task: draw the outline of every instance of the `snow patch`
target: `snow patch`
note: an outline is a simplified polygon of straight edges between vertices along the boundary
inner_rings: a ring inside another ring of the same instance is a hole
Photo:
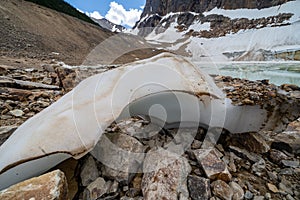
[[[172,23],[171,23],[169,28],[164,31],[163,33],[157,34],[156,35],[155,30],[150,33],[145,39],[148,40],[170,43],[174,43],[178,40],[182,38],[182,33],[178,32],[179,31],[175,28],[178,24],[177,21]]]
[[[281,13],[292,13],[294,14],[289,21],[291,23],[295,22],[300,20],[300,10],[299,12],[300,4],[300,0],[295,0],[297,1],[291,1],[281,5],[263,9],[242,9],[228,10],[217,8],[212,9],[211,11],[206,12],[202,13],[206,16],[214,14],[221,15],[228,17],[232,19],[241,18],[256,19],[260,18],[267,17],[275,16]]]
[[[300,35],[295,33],[300,33],[300,23],[297,23],[290,26],[274,27],[268,27],[260,29],[256,29],[241,31],[235,34],[230,34],[223,37],[215,38],[200,38],[192,37],[191,42],[188,46],[186,50],[192,53],[194,60],[203,60],[204,58],[211,59],[215,61],[225,61],[229,59],[222,53],[229,52],[240,52],[244,51],[249,52],[253,52],[261,49],[266,50],[274,51],[275,50],[283,50],[287,47],[290,49],[295,49],[299,48],[300,44]]]
[[[205,30],[209,31],[210,29],[210,22],[201,23],[199,20],[198,22],[194,22],[189,28],[189,30],[199,31],[203,31]]]

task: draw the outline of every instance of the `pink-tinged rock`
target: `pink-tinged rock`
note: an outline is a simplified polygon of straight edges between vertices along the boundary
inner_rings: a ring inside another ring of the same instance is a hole
[[[250,152],[259,153],[265,153],[269,151],[270,150],[270,146],[267,144],[266,139],[259,133],[253,132],[251,133],[245,133],[237,134],[233,134],[230,139],[230,144],[231,146],[235,146],[240,148],[245,149]]]
[[[226,164],[218,157],[218,155],[214,149],[199,149],[194,151],[195,157],[196,155],[197,160],[202,167],[207,177],[212,180],[218,179],[223,180],[227,182],[231,180],[232,177],[228,169]]]
[[[188,162],[185,158],[179,156],[161,149],[157,150],[148,152],[144,164],[143,169],[145,173],[142,180],[142,189],[144,200],[153,200],[162,199],[169,200],[178,199],[183,200],[188,199],[189,193],[187,187],[187,177],[191,171],[191,168]]]
[[[59,170],[55,170],[55,171],[27,180],[12,186],[0,192],[0,200],[12,200],[23,199],[27,200],[31,199],[40,200],[64,200],[68,199],[68,190],[66,178],[63,172]]]
[[[223,200],[232,200],[233,195],[233,191],[229,185],[225,182],[221,180],[218,180],[216,181],[211,184],[212,189],[212,193],[217,197],[218,197]]]

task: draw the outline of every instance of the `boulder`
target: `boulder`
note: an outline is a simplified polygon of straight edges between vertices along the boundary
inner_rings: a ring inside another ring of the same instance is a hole
[[[210,182],[210,181],[211,180],[200,177],[194,175],[190,175],[189,177],[188,175],[188,187],[190,195],[190,197],[194,200],[207,200],[211,197]]]
[[[149,151],[145,159],[143,169],[145,173],[142,180],[142,190],[143,196],[145,200],[156,199],[178,199],[182,200],[187,198],[188,200],[189,194],[187,187],[187,178],[190,172],[191,172],[191,168],[186,159],[163,149],[158,149],[157,151]]]
[[[233,192],[233,195],[232,200],[240,200],[244,199],[244,192],[241,186],[235,182],[230,182],[229,185],[231,188]]]
[[[231,187],[225,182],[221,180],[216,180],[218,181],[214,181],[211,185],[212,189],[212,193],[217,197],[218,197],[223,200],[232,200],[233,195],[233,191]]]
[[[0,200],[25,199],[32,200],[34,199],[45,200],[53,199],[58,200],[63,200],[68,199],[68,189],[66,178],[63,172],[59,170],[55,170],[55,171],[30,179],[12,186],[0,192]]]
[[[131,136],[121,133],[114,133],[110,134],[107,134],[102,137],[92,152],[93,155],[103,164],[102,171],[102,175],[105,177],[112,178],[120,182],[129,182],[133,177],[133,173],[138,172],[140,168],[144,158],[144,153],[145,147],[138,140]]]
[[[217,153],[217,150],[213,149],[197,149],[199,150],[194,150],[194,153],[198,162],[202,167],[207,177],[212,180],[219,179],[226,181],[230,181],[232,177],[228,169],[226,164],[220,159]]]
[[[230,146],[234,146],[245,149],[250,152],[259,153],[265,153],[269,151],[270,149],[270,148],[266,141],[264,137],[258,133],[243,133],[241,134],[235,134],[230,137]]]
[[[85,161],[82,167],[82,169],[80,174],[81,180],[82,185],[85,186],[89,185],[92,182],[98,177],[99,177],[99,174],[96,163],[92,156],[89,156]]]
[[[276,135],[274,138],[274,140],[272,143],[271,147],[273,148],[281,151],[282,150],[289,152],[289,153],[300,154],[300,131],[296,129],[292,131],[285,131]]]

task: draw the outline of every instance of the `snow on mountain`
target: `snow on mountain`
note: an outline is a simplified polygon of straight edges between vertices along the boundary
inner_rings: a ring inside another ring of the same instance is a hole
[[[294,13],[294,14],[291,19],[290,22],[294,22],[300,19],[300,10],[299,12],[300,5],[300,1],[298,0],[296,1],[291,1],[284,4],[268,8],[260,9],[242,9],[228,10],[217,8],[215,8],[207,12],[202,13],[206,16],[214,14],[221,15],[228,17],[232,19],[239,18],[255,19],[259,18],[275,16],[279,14],[280,13]]]
[[[164,16],[160,16],[160,21],[153,28],[136,28],[134,32],[145,36],[149,43],[160,44],[161,48],[176,52],[185,53],[195,61],[218,61],[222,62],[236,60],[234,61],[271,60],[281,59],[290,60],[298,60],[300,51],[300,20],[300,0],[286,2],[281,5],[260,9],[224,9],[216,7],[208,11],[202,13],[188,12],[170,12]],[[144,16],[137,24],[136,27],[141,27],[141,24],[150,24],[146,21],[153,20],[153,14]]]
[[[125,30],[126,28],[121,25],[119,25],[115,24],[104,18],[100,19],[98,19],[91,17],[92,20],[97,23],[102,27],[113,32],[121,32]]]
[[[292,26],[274,27],[268,27],[261,29],[254,29],[245,31],[241,31],[235,34],[231,34],[223,37],[207,39],[203,38],[191,38],[190,42],[186,49],[189,52],[191,52],[193,60],[199,61],[204,60],[224,61],[233,60],[272,60],[276,57],[276,53],[288,51],[300,51],[300,36],[294,33],[300,32],[300,24],[299,22]]]

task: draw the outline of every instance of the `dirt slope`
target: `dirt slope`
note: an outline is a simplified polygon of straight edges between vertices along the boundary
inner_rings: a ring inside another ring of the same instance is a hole
[[[15,65],[25,65],[48,61],[54,59],[64,62],[71,65],[79,65],[84,61],[89,52],[95,48],[101,42],[115,34],[95,25],[90,24],[62,13],[28,2],[21,0],[1,0],[0,3],[0,45],[0,64]],[[121,59],[117,59],[121,62],[128,62],[138,59],[135,57],[148,57],[153,55],[152,50],[145,50],[141,53],[135,52],[140,55],[133,54],[127,55]],[[130,43],[130,45],[140,44],[140,39],[133,39],[131,35],[128,40],[124,39],[124,43]],[[111,54],[115,52],[106,53],[104,49],[99,56],[105,58],[107,54]],[[110,49],[119,48],[118,44],[114,47],[110,47]]]

